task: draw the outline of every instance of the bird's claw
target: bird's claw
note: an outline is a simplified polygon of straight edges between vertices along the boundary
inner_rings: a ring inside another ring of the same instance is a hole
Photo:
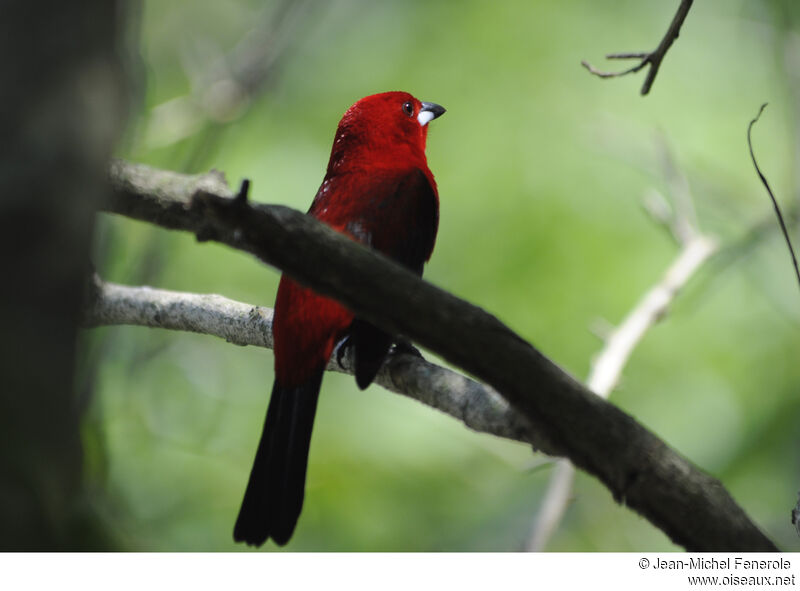
[[[402,339],[395,342],[391,350],[390,354],[393,355],[407,354],[421,359],[425,359],[424,358],[419,350],[408,340]]]
[[[336,348],[336,361],[339,366],[342,370],[347,370],[347,368],[344,364],[343,361],[348,349],[352,346],[352,341],[350,336],[348,336],[341,340]]]

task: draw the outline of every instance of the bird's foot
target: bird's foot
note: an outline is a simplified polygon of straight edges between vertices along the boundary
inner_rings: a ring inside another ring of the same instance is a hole
[[[391,355],[407,354],[424,360],[424,358],[420,351],[407,339],[399,339],[394,344],[390,352]]]
[[[340,341],[336,347],[335,351],[335,355],[336,361],[340,368],[345,371],[349,368],[345,365],[344,361],[349,349],[353,348],[353,343],[350,336],[346,336],[345,338]]]

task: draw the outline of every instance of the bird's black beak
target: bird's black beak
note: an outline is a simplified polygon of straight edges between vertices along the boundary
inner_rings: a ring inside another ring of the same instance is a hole
[[[435,103],[425,102],[421,102],[421,108],[417,116],[418,123],[423,127],[436,118],[445,113],[445,108]]]
[[[437,118],[446,112],[445,108],[435,103],[427,102],[421,102],[421,112],[428,112],[432,114],[432,119]]]

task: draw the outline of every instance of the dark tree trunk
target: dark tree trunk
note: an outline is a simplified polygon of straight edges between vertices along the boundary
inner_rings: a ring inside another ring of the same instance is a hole
[[[95,208],[108,192],[106,176],[109,158],[124,121],[126,88],[118,50],[123,0],[85,0],[81,2],[32,2],[25,0],[4,0],[0,13],[0,131],[0,309],[3,313],[0,343],[0,549],[21,550],[75,549],[97,547],[83,495],[79,405],[74,390],[77,332],[89,260]]]

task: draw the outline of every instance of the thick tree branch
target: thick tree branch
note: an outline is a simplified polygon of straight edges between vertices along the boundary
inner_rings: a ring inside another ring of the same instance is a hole
[[[641,90],[641,95],[648,95],[665,55],[679,35],[682,25],[692,5],[693,0],[682,0],[680,5],[667,31],[656,49],[650,52],[630,52],[607,54],[606,59],[637,59],[641,60],[638,64],[626,70],[615,72],[600,71],[585,60],[580,63],[591,73],[602,78],[614,78],[637,72],[649,64],[650,68]]]
[[[105,282],[95,276],[84,320],[84,326],[134,325],[192,332],[220,337],[233,344],[272,348],[272,309],[238,302],[218,295],[185,293],[144,287],[132,287]],[[531,444],[536,448],[546,450],[548,443],[535,436],[528,422],[491,388],[413,355],[403,353],[391,355],[374,381],[388,390],[410,397],[455,417],[473,430]],[[327,370],[353,374],[352,356],[348,354],[342,357],[343,367],[333,358]]]
[[[552,443],[551,449],[570,458],[576,465],[599,478],[617,499],[643,515],[680,545],[697,550],[776,550],[774,544],[760,532],[717,480],[696,468],[628,415],[591,392],[492,315],[428,283],[393,262],[307,216],[285,207],[248,204],[244,199],[235,200],[219,175],[185,176],[119,162],[111,170],[116,195],[108,210],[168,227],[192,231],[202,239],[211,239],[253,254],[324,295],[337,298],[361,317],[392,333],[404,335],[492,386],[529,420],[535,432]]]

